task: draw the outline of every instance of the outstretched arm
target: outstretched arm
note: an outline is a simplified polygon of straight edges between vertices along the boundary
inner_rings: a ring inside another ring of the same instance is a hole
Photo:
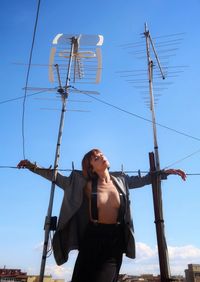
[[[125,177],[129,187],[129,189],[135,188],[139,188],[152,183],[151,172],[144,176],[132,176],[126,175]],[[186,180],[186,176],[185,172],[180,169],[168,169],[166,170],[160,170],[162,171],[156,173],[159,173],[161,176],[161,180],[165,180],[170,175],[179,175],[184,181]]]
[[[54,170],[49,168],[50,169],[44,168],[42,168],[36,165],[36,163],[33,163],[28,160],[22,160],[18,163],[17,167],[20,169],[21,168],[26,168],[35,173],[45,178],[50,181],[54,180],[53,179],[53,174]],[[69,177],[64,176],[59,173],[57,173],[56,181],[56,185],[63,189],[65,189],[65,187],[69,185]]]

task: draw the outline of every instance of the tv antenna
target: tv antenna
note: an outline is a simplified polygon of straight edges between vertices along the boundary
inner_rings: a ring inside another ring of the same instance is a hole
[[[67,96],[71,93],[98,95],[99,93],[96,91],[78,89],[75,85],[78,84],[97,84],[101,81],[102,63],[101,46],[103,43],[103,35],[71,35],[57,34],[52,42],[53,46],[50,51],[49,64],[32,64],[32,66],[37,66],[44,67],[48,66],[48,73],[49,81],[56,84],[56,87],[50,87],[46,88],[42,87],[27,87],[26,90],[31,91],[39,91],[39,93],[45,92],[56,92],[62,98],[62,94],[66,94],[63,96]],[[20,65],[23,63],[16,63],[15,64]],[[71,56],[72,51],[73,55]]]
[[[154,172],[160,172],[160,167],[159,152],[158,147],[156,123],[155,104],[157,103],[162,91],[167,89],[172,82],[168,81],[168,79],[176,77],[188,66],[170,66],[170,59],[175,56],[175,54],[179,47],[182,40],[183,33],[174,34],[152,38],[146,23],[145,24],[145,29],[143,33],[146,43],[146,48],[144,48],[144,42],[140,42],[124,44],[121,46],[125,49],[132,51],[128,53],[134,54],[136,58],[143,60],[147,58],[148,74],[147,78],[147,72],[143,65],[138,70],[131,70],[119,71],[121,77],[124,77],[128,83],[132,85],[141,92],[146,103],[151,112],[153,132],[154,152],[149,154],[151,171]],[[167,246],[164,229],[164,224],[162,204],[161,177],[156,174],[152,181],[152,186],[154,209],[156,229],[159,261],[161,280],[163,282],[172,281],[170,271]],[[158,57],[157,51],[159,51],[159,55]]]
[[[64,120],[66,109],[67,100],[69,96],[70,92],[74,90],[83,93],[98,94],[94,91],[84,91],[78,90],[73,86],[77,83],[99,83],[101,78],[102,63],[100,46],[103,44],[103,35],[87,35],[77,34],[73,35],[57,34],[53,40],[53,47],[51,48],[49,66],[49,78],[50,82],[57,82],[59,87],[53,88],[54,92],[56,89],[61,98],[62,103],[59,128],[53,170],[49,203],[44,228],[45,231],[42,257],[41,262],[39,282],[43,282],[44,275],[47,255],[50,231],[55,230],[56,226],[56,218],[52,216],[53,202],[55,189],[55,185],[58,169],[58,165],[60,154],[60,148],[64,125]],[[37,88],[28,88],[28,90],[34,90]],[[51,89],[43,90],[45,91],[52,90]]]
[[[154,105],[157,104],[163,92],[164,92],[174,83],[173,79],[178,77],[189,66],[185,65],[171,65],[171,61],[176,56],[177,50],[179,50],[181,44],[183,40],[184,33],[180,33],[165,35],[161,36],[151,37],[150,32],[148,30],[150,37],[148,37],[149,45],[149,55],[153,55],[154,60],[152,62],[153,88],[154,96],[153,94]],[[121,47],[127,51],[131,56],[138,60],[138,69],[133,69],[118,71],[119,75],[122,77],[141,94],[142,98],[147,106],[147,107],[151,109],[151,101],[149,93],[149,82],[148,78],[146,74],[146,65],[144,68],[144,62],[147,57],[147,51],[145,46],[143,40],[137,42],[122,44]],[[145,32],[141,34],[143,34],[146,39]]]

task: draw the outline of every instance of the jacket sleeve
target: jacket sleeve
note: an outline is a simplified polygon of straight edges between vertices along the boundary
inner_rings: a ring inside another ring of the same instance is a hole
[[[52,181],[53,177],[53,169],[49,169],[43,168],[36,166],[33,168],[29,168],[29,170],[41,176],[50,181]],[[58,172],[57,171],[57,175],[55,183],[58,186],[63,189],[66,189],[70,184],[70,177],[64,176]]]
[[[149,173],[144,176],[130,176],[126,174],[125,173],[125,178],[128,184],[129,188],[130,189],[139,188],[144,186],[147,185],[151,184],[151,174]],[[161,176],[161,180],[167,179],[167,174],[163,171],[162,170],[160,174]]]

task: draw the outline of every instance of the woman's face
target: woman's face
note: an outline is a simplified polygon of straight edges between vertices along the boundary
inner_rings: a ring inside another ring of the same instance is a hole
[[[105,169],[109,168],[110,165],[108,160],[107,159],[103,154],[102,152],[95,152],[94,155],[92,155],[90,162],[91,166],[92,165],[94,173],[95,171],[96,173],[105,171]]]

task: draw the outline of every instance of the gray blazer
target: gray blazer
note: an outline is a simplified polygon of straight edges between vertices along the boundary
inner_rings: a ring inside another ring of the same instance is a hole
[[[68,260],[68,255],[71,250],[79,249],[80,243],[83,237],[85,229],[89,220],[89,207],[88,200],[83,191],[84,186],[86,185],[86,181],[83,176],[81,171],[74,169],[68,177],[62,175],[58,172],[56,179],[56,185],[64,190],[64,195],[62,203],[56,231],[53,237],[53,250],[55,259],[57,264],[61,265]],[[129,189],[142,187],[151,183],[151,178],[150,173],[143,177],[139,176],[130,176],[120,172],[110,172],[111,176],[114,182],[125,196],[126,202],[126,211],[124,216],[125,226],[125,247],[126,245],[125,253],[127,257],[135,258],[135,246],[133,222],[132,222],[130,210]],[[52,177],[53,171],[49,169],[44,169],[36,168],[30,170],[37,174],[42,176],[51,181]],[[166,178],[165,176],[161,178]]]

